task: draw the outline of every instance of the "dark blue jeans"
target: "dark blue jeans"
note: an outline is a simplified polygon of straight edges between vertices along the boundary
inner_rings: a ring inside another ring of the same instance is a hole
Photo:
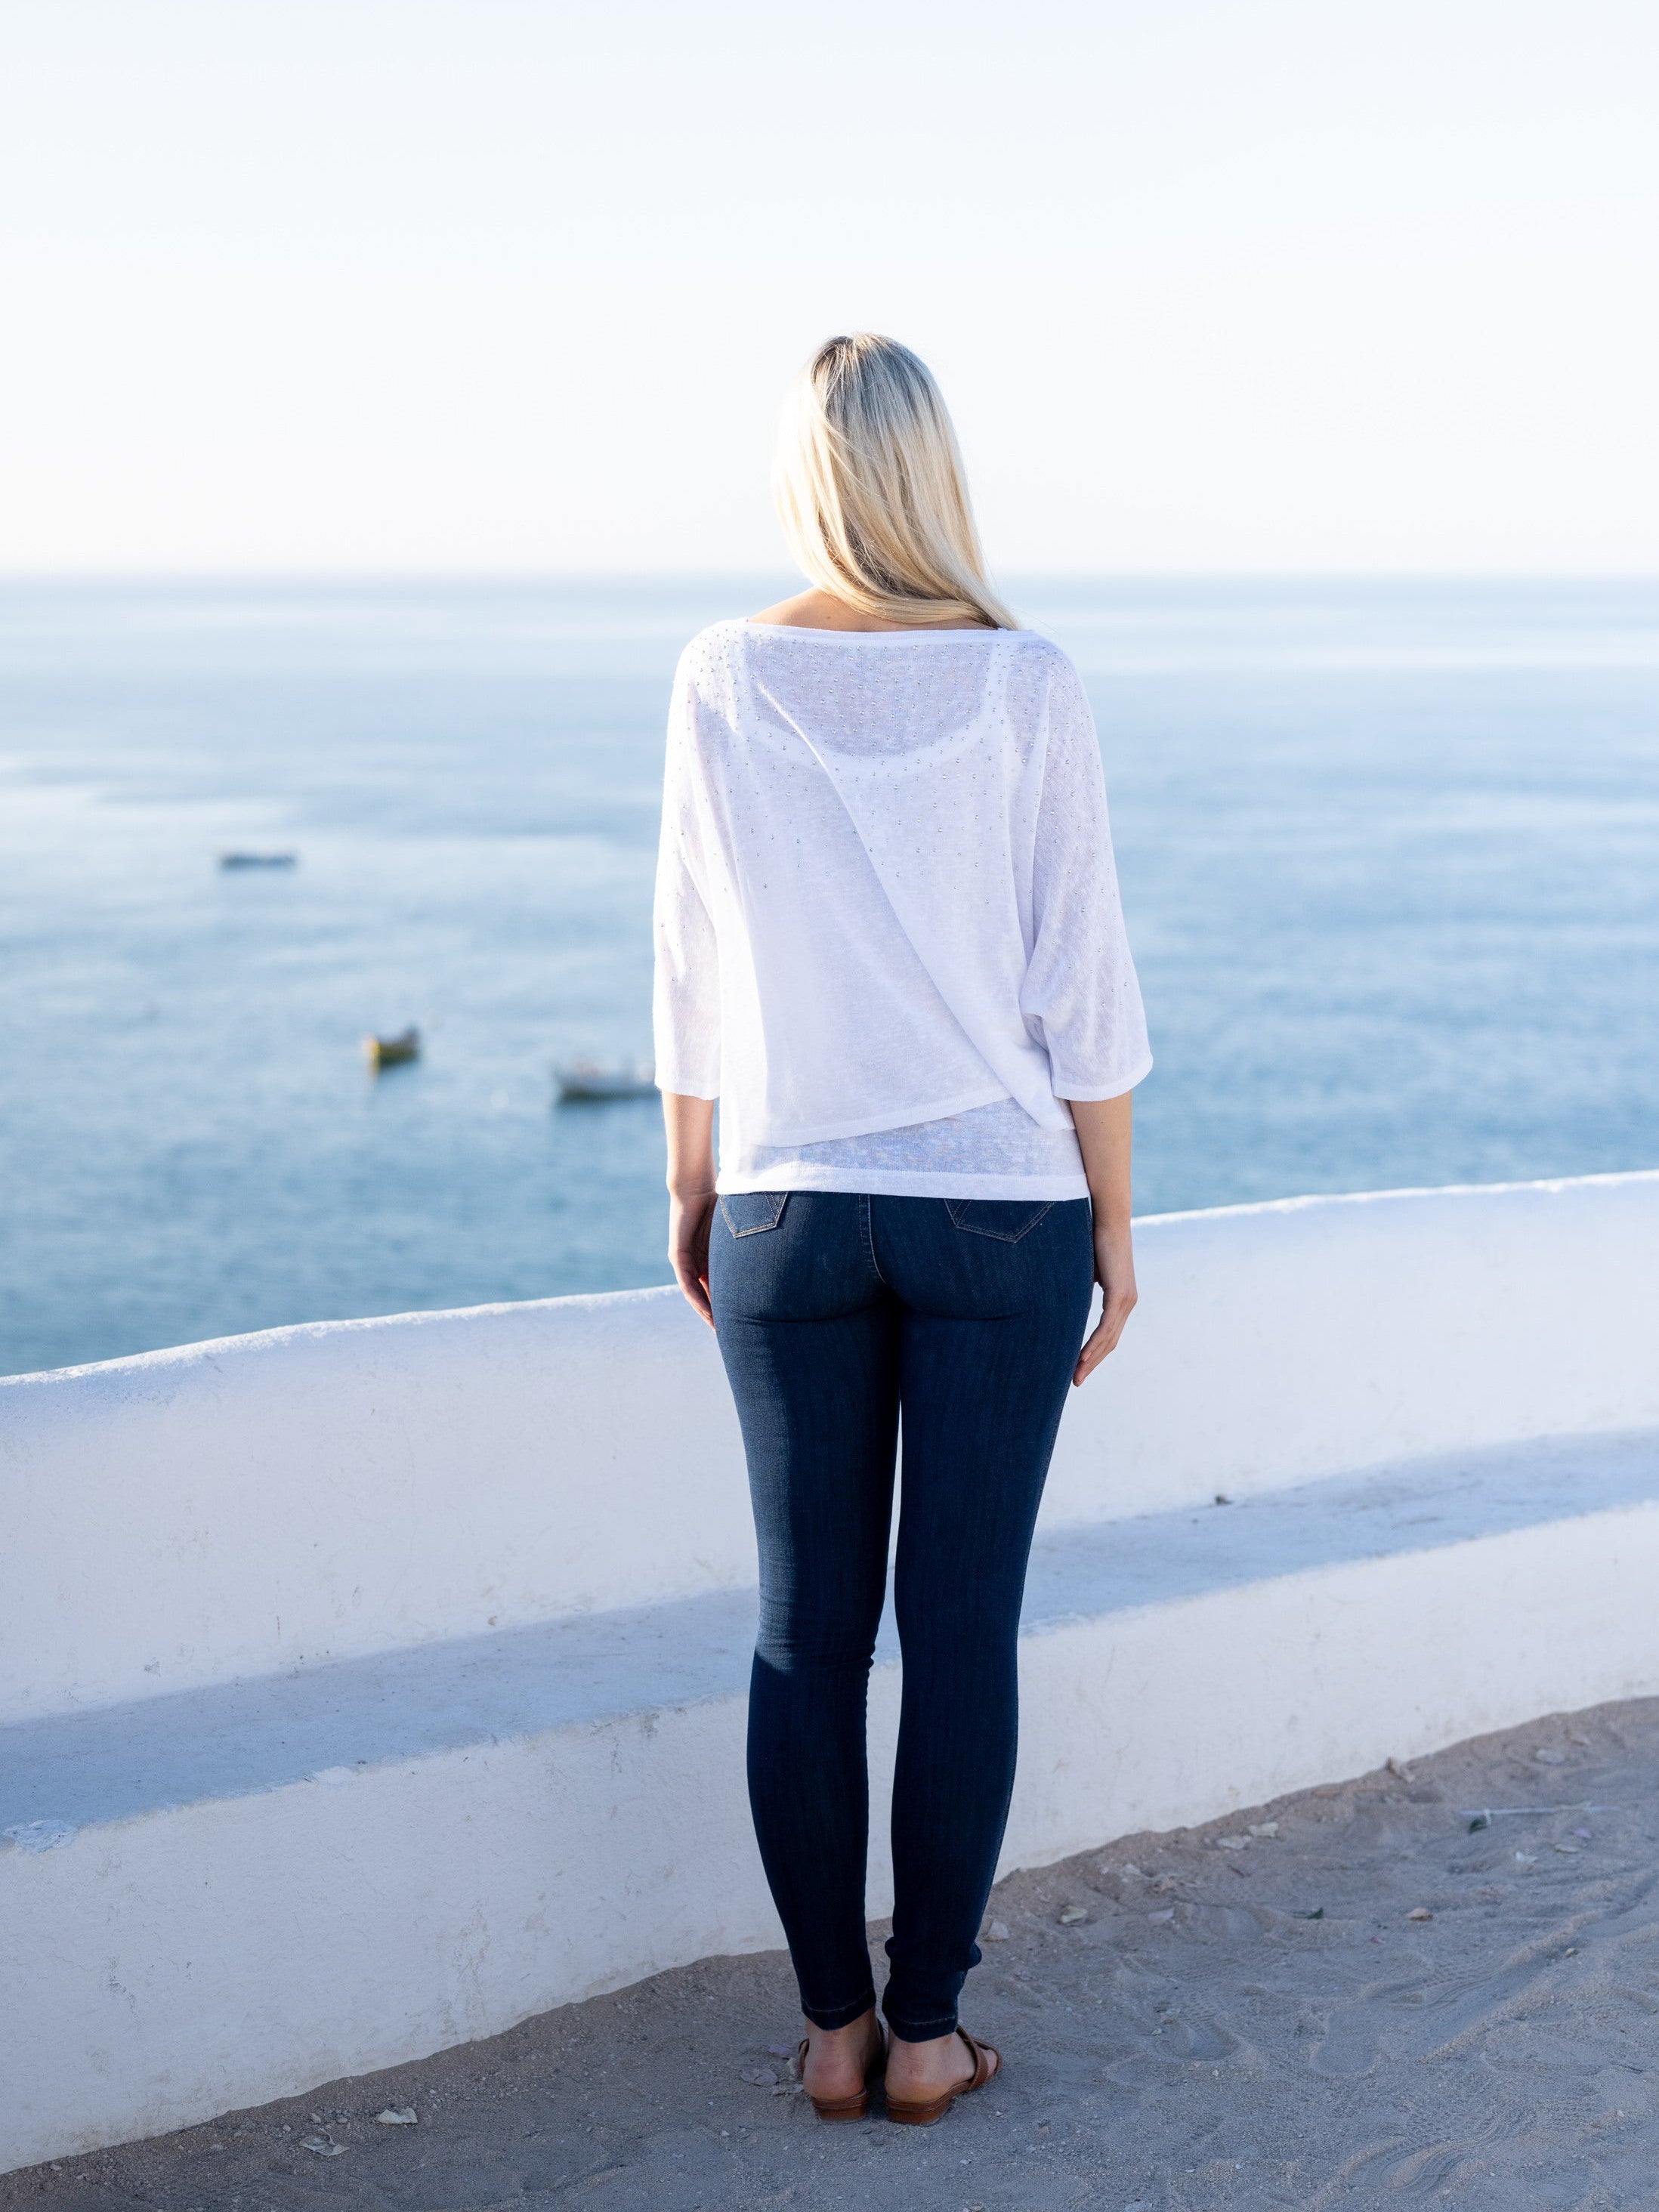
[[[1072,1370],[1086,1327],[1092,1281],[1091,1216],[1087,1200],[1050,1204],[792,1192],[723,1197],[711,1229],[709,1275],[718,1336],[744,1433],[759,1544],[762,1612],[750,1703],[748,1780],[762,1857],[789,1944],[806,2017],[825,2028],[848,2025],[874,2002],[866,1929],[867,1680],[885,1587],[896,1444],[902,1411],[902,1489],[895,1583],[903,1686],[891,1821],[896,1902],[884,2009],[893,2033],[915,2042],[950,2033],[994,1872],[1012,1790],[1017,1742],[1017,1632],[1030,1537]]]

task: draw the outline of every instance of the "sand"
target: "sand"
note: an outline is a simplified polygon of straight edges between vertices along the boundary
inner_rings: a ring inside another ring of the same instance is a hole
[[[988,1917],[1007,1928],[970,1980],[963,2016],[1006,2051],[1006,2077],[930,2130],[822,2124],[781,2077],[799,2027],[781,1954],[714,1960],[530,2021],[503,2037],[119,2151],[65,2160],[0,2180],[5,2212],[497,2212],[544,2207],[684,2212],[1237,2212],[1449,2203],[1463,2212],[1659,2207],[1659,1699],[1552,1718],[1357,1781],[1295,1795],[1205,1829],[1134,1838],[1000,1885]],[[1526,1814],[1471,1832],[1467,1808],[1570,1805],[1597,1808]],[[377,2125],[384,2107],[412,2108],[414,2125]],[[302,2148],[305,2136],[345,2146],[337,2157]],[[1272,1820],[1279,1832],[1221,1847]]]

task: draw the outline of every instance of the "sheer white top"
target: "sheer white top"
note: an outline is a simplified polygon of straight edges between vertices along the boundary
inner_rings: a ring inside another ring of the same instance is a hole
[[[1137,1084],[1152,1066],[1139,993],[1123,928],[1097,740],[1080,680],[1060,648],[1032,631],[832,632],[732,621],[703,630],[681,656],[671,708],[656,900],[655,1052],[661,1089],[720,1101],[719,1190],[814,1188],[952,1196],[1073,1198],[1088,1190],[1066,1100],[1111,1098]]]

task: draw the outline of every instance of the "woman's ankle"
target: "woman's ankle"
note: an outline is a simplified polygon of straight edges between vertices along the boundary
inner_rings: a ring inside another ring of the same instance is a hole
[[[878,2027],[878,2018],[873,1997],[861,2012],[845,2021],[830,2027],[814,2021],[810,2016],[803,2015],[803,2024],[808,2037],[814,2041],[825,2037],[848,2037],[872,2026]]]
[[[824,2072],[855,2074],[860,2081],[870,2059],[880,2045],[880,2029],[873,2005],[853,2021],[835,2029],[826,2029],[810,2021],[805,2021],[808,2047],[805,2065],[816,2075]]]
[[[954,2028],[938,2035],[914,2040],[893,2033],[889,2044],[888,2070],[890,2078],[902,2082],[910,2081],[943,2084],[973,2071],[974,2061],[966,2045]]]

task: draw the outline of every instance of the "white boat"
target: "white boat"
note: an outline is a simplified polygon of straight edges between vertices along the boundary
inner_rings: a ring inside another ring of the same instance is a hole
[[[641,1073],[631,1063],[623,1067],[608,1067],[596,1062],[582,1060],[556,1066],[553,1072],[560,1103],[601,1103],[657,1096],[657,1087],[650,1068]]]

